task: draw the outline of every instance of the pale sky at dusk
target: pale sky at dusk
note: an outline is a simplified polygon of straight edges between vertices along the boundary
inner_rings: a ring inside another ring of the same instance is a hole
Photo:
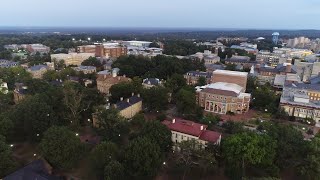
[[[158,1],[150,0],[0,0],[0,26],[66,26],[95,27],[180,27],[203,28],[247,28],[270,29],[320,29],[320,23],[318,22],[320,15],[320,0],[156,0]]]

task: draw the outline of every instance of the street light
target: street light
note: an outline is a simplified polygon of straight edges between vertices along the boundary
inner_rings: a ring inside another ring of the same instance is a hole
[[[88,119],[88,122],[90,122],[90,119]]]
[[[11,144],[10,147],[13,147],[15,145]]]
[[[166,165],[166,162],[163,162],[163,165]]]
[[[34,158],[37,154],[33,154]]]
[[[77,134],[76,132],[76,136],[79,136],[78,132]]]
[[[91,39],[92,38],[88,37],[88,41],[91,41]]]

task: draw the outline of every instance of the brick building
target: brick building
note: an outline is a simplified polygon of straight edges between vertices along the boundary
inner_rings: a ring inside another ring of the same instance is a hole
[[[206,79],[206,83],[209,84],[211,82],[212,74],[211,72],[194,71],[190,71],[188,72],[184,75],[184,79],[185,78],[188,85],[193,85],[197,84],[200,77],[204,77]]]
[[[78,46],[77,49],[79,53],[94,53],[96,57],[102,57],[117,58],[123,55],[127,55],[127,48],[125,47],[120,46],[96,45],[87,45],[83,46]]]
[[[196,101],[199,106],[203,108],[207,112],[215,113],[220,114],[226,114],[227,112],[231,112],[239,114],[245,113],[249,110],[249,106],[251,98],[251,94],[245,93],[245,88],[238,85],[238,84],[233,83],[219,82],[215,82],[217,83],[210,84],[206,86],[196,87]]]
[[[140,96],[140,94],[136,95],[133,94],[133,96],[124,100],[122,97],[119,102],[118,102],[114,105],[116,109],[117,109],[120,111],[120,115],[127,119],[131,119],[133,117],[141,111],[142,111],[142,99]]]
[[[112,86],[119,83],[124,82],[130,82],[131,80],[131,79],[124,76],[118,76],[118,70],[114,69],[112,72],[112,74],[106,74],[108,73],[102,74],[98,74],[97,81],[97,88],[101,93],[105,94],[109,94],[109,91],[111,87]]]

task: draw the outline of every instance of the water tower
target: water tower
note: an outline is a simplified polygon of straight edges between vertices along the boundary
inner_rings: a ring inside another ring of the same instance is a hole
[[[280,36],[279,32],[274,32],[272,35],[272,39],[273,43],[277,45],[279,40],[279,34]]]

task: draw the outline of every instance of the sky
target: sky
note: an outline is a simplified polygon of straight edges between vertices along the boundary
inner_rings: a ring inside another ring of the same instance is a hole
[[[56,0],[0,0],[0,26],[24,26],[31,27],[35,26],[48,27],[148,27],[200,28],[229,28],[262,29],[320,29],[319,16],[320,18],[320,0],[156,0]]]

